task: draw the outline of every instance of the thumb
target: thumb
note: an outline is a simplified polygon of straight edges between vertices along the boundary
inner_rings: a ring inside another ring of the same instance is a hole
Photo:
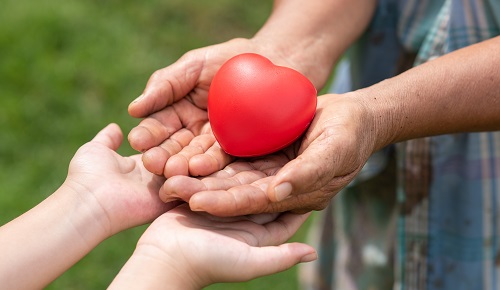
[[[276,246],[258,247],[252,248],[245,262],[245,273],[241,280],[248,280],[281,272],[290,268],[299,263],[310,262],[316,260],[318,256],[316,250],[312,247],[306,244],[294,242],[296,243],[289,243]],[[226,272],[226,275],[242,275],[241,268],[237,267],[233,267],[233,269]],[[226,277],[228,281],[235,280],[230,277]],[[265,264],[265,268],[261,266]],[[237,273],[231,272],[233,271],[237,271]]]
[[[160,110],[186,96],[196,85],[203,68],[203,54],[192,52],[187,53],[177,61],[168,67],[155,71],[150,78],[143,93],[137,98],[129,104],[128,111],[131,116],[138,118],[146,117]]]
[[[327,185],[335,176],[333,158],[329,155],[329,151],[319,146],[311,146],[295,159],[287,163],[277,174],[268,187],[267,191],[268,197],[271,201],[276,202],[282,201],[291,195],[315,191]]]
[[[121,144],[123,139],[123,135],[121,130],[119,126],[115,123],[111,123],[104,128],[99,132],[96,135],[92,140],[92,142],[100,143],[101,144],[115,151],[119,148]]]

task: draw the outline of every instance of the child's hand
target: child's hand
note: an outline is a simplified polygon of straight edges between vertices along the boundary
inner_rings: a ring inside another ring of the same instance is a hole
[[[116,124],[111,124],[102,130],[89,142],[85,144],[77,151],[70,164],[67,178],[62,187],[69,187],[78,194],[78,198],[91,210],[102,228],[106,230],[108,236],[128,228],[149,222],[175,205],[173,203],[163,204],[158,197],[158,192],[165,179],[149,172],[143,167],[140,154],[129,157],[124,157],[115,152],[122,143],[123,137],[121,130]]]
[[[42,289],[88,253],[101,242],[119,231],[151,221],[177,204],[163,203],[158,196],[159,187],[163,184],[164,178],[152,174],[145,170],[139,156],[123,157],[115,152],[122,140],[122,133],[117,125],[112,124],[100,131],[93,140],[80,147],[71,162],[67,178],[60,188],[46,199],[27,212],[0,228],[0,257],[0,279],[3,289]]]
[[[312,247],[299,243],[282,244],[289,239],[306,219],[308,215],[297,215],[286,213],[280,215],[274,214],[261,215],[249,217],[227,218],[214,217],[205,213],[192,212],[187,205],[181,205],[157,218],[142,236],[133,255],[124,267],[111,286],[117,289],[129,288],[134,290],[134,285],[150,289],[158,289],[156,286],[167,285],[172,289],[198,289],[216,282],[239,282],[283,271],[300,262],[307,262],[316,259],[317,255]]]

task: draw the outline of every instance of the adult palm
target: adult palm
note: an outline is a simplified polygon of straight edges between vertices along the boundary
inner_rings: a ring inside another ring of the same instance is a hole
[[[161,199],[167,202],[172,200],[181,199],[188,202],[193,210],[206,211],[214,215],[233,216],[266,212],[278,212],[291,211],[299,213],[324,209],[328,204],[333,196],[354,179],[376,147],[373,129],[373,118],[360,99],[348,94],[345,95],[326,95],[319,97],[317,113],[304,137],[289,147],[277,153],[255,159],[238,159],[217,172],[215,165],[199,163],[200,168],[190,170],[197,171],[216,172],[209,176],[200,178],[177,176],[167,179],[160,192]]]
[[[219,166],[219,170],[232,159],[222,151],[215,141],[208,122],[207,105],[208,90],[215,74],[223,63],[230,58],[239,54],[247,52],[255,52],[266,56],[277,64],[291,66],[286,60],[270,49],[249,39],[238,38],[227,42],[190,51],[173,64],[157,71],[152,75],[142,95],[129,105],[129,114],[134,117],[145,118],[139,125],[131,130],[128,137],[130,143],[133,148],[144,153],[143,160],[145,167],[152,172],[159,175],[171,176],[180,174],[188,175],[188,163],[191,156],[207,151],[213,156],[212,160],[224,160]],[[190,146],[172,160],[168,160],[189,145]],[[205,172],[196,172],[193,174],[202,174]]]

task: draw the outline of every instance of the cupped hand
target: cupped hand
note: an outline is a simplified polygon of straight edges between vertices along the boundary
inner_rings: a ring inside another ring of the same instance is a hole
[[[220,218],[204,213],[193,212],[185,205],[181,205],[157,218],[140,238],[134,255],[151,255],[155,261],[161,261],[164,275],[178,273],[177,279],[182,280],[184,285],[190,285],[194,288],[200,288],[216,282],[236,282],[245,281],[258,277],[283,271],[300,262],[308,262],[317,258],[316,251],[310,246],[300,243],[284,243],[289,240],[306,219],[308,215],[298,215],[287,213],[279,215],[265,215],[261,217],[255,217]]]
[[[223,63],[230,58],[242,53],[251,52],[262,54],[278,65],[293,67],[284,57],[274,50],[254,40],[239,38],[220,44],[194,50],[187,53],[171,65],[155,72],[150,78],[142,95],[130,104],[129,112],[132,117],[144,118],[138,126],[132,129],[128,137],[131,147],[143,153],[143,161],[146,168],[153,173],[168,177],[176,175],[204,175],[214,172],[213,168],[220,170],[231,161],[232,157],[224,153],[217,143],[211,131],[207,113],[207,100],[209,87],[215,74]],[[203,153],[202,160],[193,160],[194,164],[211,164],[204,166],[189,166],[191,157]],[[196,171],[189,171],[191,167]]]
[[[140,154],[128,157],[123,157],[116,152],[123,140],[122,132],[117,124],[110,124],[99,132],[91,141],[81,146],[71,161],[69,166],[68,175],[63,185],[78,194],[82,204],[86,205],[109,236],[122,230],[149,222],[179,203],[163,203],[158,197],[158,192],[165,179],[155,175],[146,170],[142,164]]]
[[[221,216],[233,216],[266,212],[277,212],[292,211],[298,213],[324,209],[335,194],[352,181],[375,149],[375,139],[373,118],[361,100],[352,93],[342,95],[326,95],[319,97],[316,115],[308,130],[303,137],[290,147],[278,153],[256,159],[239,159],[212,175],[201,178],[182,176],[175,176],[167,180],[161,189],[160,196],[164,201],[181,199],[189,203],[193,210],[204,211]]]

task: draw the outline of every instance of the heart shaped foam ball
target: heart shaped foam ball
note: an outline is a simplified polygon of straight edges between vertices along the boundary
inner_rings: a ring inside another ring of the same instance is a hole
[[[246,53],[233,57],[222,65],[212,80],[208,96],[208,115],[213,133],[223,150],[230,155],[241,157],[250,157],[264,155],[275,152],[289,145],[299,138],[307,128],[315,115],[317,100],[317,92],[313,84],[303,75],[297,71],[290,68],[275,65],[268,59],[260,55],[251,53]]]

